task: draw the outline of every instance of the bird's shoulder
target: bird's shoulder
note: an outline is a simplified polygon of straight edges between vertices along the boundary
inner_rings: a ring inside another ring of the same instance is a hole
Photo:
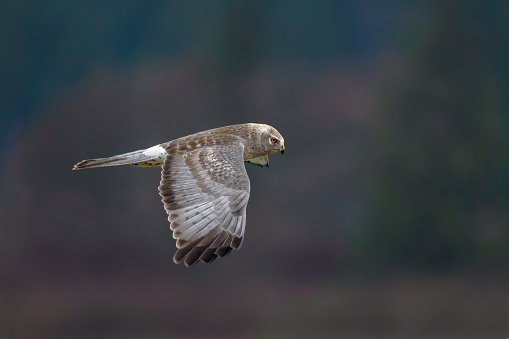
[[[232,146],[240,146],[245,147],[247,143],[246,139],[236,134],[231,134],[224,130],[209,130],[207,131],[199,132],[161,144],[161,147],[165,148],[168,154],[186,153],[205,148],[218,148]]]

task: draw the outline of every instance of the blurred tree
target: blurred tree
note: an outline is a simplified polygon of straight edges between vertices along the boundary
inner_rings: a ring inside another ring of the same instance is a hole
[[[509,141],[507,127],[504,123],[499,94],[476,47],[480,44],[469,33],[471,13],[456,1],[435,1],[431,12],[430,25],[412,52],[414,56],[407,75],[402,81],[391,88],[373,132],[370,194],[373,214],[363,234],[361,253],[376,261],[436,267],[470,263],[481,255],[487,260],[509,261],[509,198],[507,173],[509,173]]]
[[[212,113],[219,117],[223,118],[223,123],[233,123],[244,121],[243,115],[245,111],[242,100],[242,94],[239,90],[247,75],[256,67],[260,57],[260,44],[259,33],[260,27],[261,3],[228,0],[217,2],[213,5],[204,1],[203,6],[209,10],[198,9],[205,20],[198,34],[200,42],[196,57],[200,62],[203,73],[211,76],[218,89],[218,107],[211,107]]]

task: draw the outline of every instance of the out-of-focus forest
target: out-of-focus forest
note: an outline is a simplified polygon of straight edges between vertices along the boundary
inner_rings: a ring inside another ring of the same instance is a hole
[[[509,336],[509,2],[500,0],[325,1],[39,1],[28,0],[0,2],[0,338],[500,338]],[[70,171],[77,161],[141,149],[202,130],[246,121],[273,124],[285,138],[285,157],[272,156],[270,170],[247,165],[252,185],[244,248],[210,264],[187,268],[172,263],[175,245],[158,192],[160,169],[124,167]]]

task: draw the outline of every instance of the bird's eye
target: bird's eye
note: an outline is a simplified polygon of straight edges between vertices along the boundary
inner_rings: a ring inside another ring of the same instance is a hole
[[[271,142],[273,143],[277,143],[279,141],[275,138],[271,138]]]

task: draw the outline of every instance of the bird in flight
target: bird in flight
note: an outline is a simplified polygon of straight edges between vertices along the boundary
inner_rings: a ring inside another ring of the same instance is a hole
[[[193,134],[145,149],[106,158],[84,160],[76,164],[72,170],[130,164],[135,166],[154,167],[162,166],[161,178],[159,190],[176,243],[177,249],[173,259],[177,264],[183,261],[188,267],[200,261],[208,263],[219,257],[227,255],[234,249],[240,249],[244,237],[246,218],[246,209],[250,194],[250,183],[243,161],[263,167],[269,165],[268,155],[278,151],[284,155],[284,139],[276,129],[266,124],[247,123],[222,127]]]

